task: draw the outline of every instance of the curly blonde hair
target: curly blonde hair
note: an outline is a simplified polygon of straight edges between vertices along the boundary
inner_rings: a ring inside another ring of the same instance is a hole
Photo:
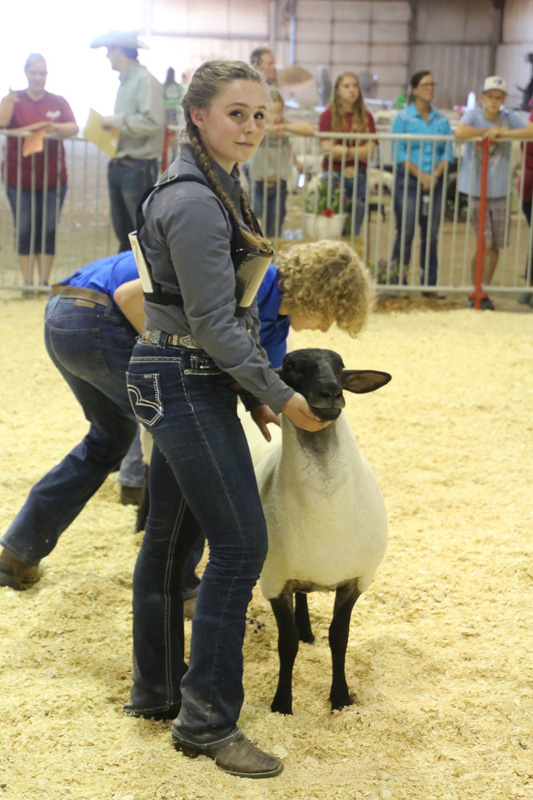
[[[365,326],[370,312],[374,304],[374,288],[371,276],[364,262],[356,252],[343,241],[323,240],[318,242],[298,244],[279,254],[277,260],[280,287],[287,310],[303,315],[317,315],[328,324],[335,322],[339,328],[354,338]]]

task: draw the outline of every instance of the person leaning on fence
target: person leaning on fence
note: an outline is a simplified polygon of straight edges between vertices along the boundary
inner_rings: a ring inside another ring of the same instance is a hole
[[[531,228],[532,214],[533,192],[533,142],[525,144],[525,153],[524,172],[522,178],[523,185],[522,204],[522,209],[529,225]],[[525,277],[530,287],[533,287],[533,253],[530,248],[526,266],[526,270]],[[517,300],[521,304],[533,306],[533,291],[525,290],[518,294]],[[533,124],[533,110],[529,117],[529,122]],[[524,147],[524,142],[521,146]],[[520,188],[518,194],[520,195]]]
[[[351,211],[353,197],[356,203],[355,224],[355,235],[359,235],[364,216],[367,179],[367,165],[373,154],[375,147],[374,141],[364,140],[321,139],[322,150],[324,154],[322,180],[328,182],[331,173],[333,189],[340,188],[343,195],[343,209],[347,212]],[[375,125],[373,117],[366,108],[357,76],[351,72],[344,72],[338,76],[333,87],[330,106],[322,113],[319,122],[319,132],[364,132],[375,133]],[[357,183],[354,196],[355,162],[356,157],[358,161],[357,170]]]
[[[417,217],[420,228],[420,280],[423,285],[436,286],[438,277],[437,240],[443,197],[443,176],[447,163],[453,160],[452,142],[424,140],[424,137],[452,135],[451,127],[446,117],[431,106],[436,84],[433,74],[428,70],[422,70],[413,75],[410,82],[411,94],[409,107],[398,112],[393,122],[391,133],[415,135],[422,137],[414,140],[393,140],[393,150],[397,166],[394,188],[394,209],[396,220],[396,233],[392,256],[393,263],[398,264],[401,272],[410,264],[411,248]],[[426,271],[426,259],[429,265]]]
[[[162,154],[164,138],[165,114],[163,87],[151,73],[138,62],[138,49],[146,47],[133,32],[113,31],[95,39],[91,44],[92,48],[106,47],[112,70],[119,72],[120,85],[116,97],[113,115],[105,118],[104,128],[118,127],[120,134],[116,156],[108,164],[108,184],[113,227],[119,243],[119,252],[131,249],[128,235],[135,227],[135,212],[145,190],[156,181],[158,170],[158,160]]]
[[[141,300],[130,291],[131,283],[139,275],[131,253],[124,253],[94,262],[53,287],[45,312],[45,346],[53,363],[72,391],[90,425],[87,436],[32,488],[24,505],[0,540],[0,585],[24,590],[40,579],[40,561],[51,553],[63,532],[74,520],[112,471],[117,468],[131,445],[137,430],[137,424],[129,403],[126,385],[126,370],[137,333],[142,329],[144,318]]]
[[[24,69],[28,82],[26,90],[10,91],[0,102],[0,126],[24,132],[41,131],[54,137],[45,139],[43,149],[33,155],[23,156],[23,138],[8,136],[7,151],[7,173],[5,177],[8,199],[13,213],[19,266],[25,286],[33,285],[34,268],[37,267],[39,284],[48,284],[55,253],[56,224],[67,189],[67,173],[64,150],[61,139],[78,134],[78,127],[74,115],[67,101],[61,96],[46,91],[47,65],[43,56],[33,52],[26,61]]]
[[[288,122],[284,119],[284,99],[278,91],[271,90],[269,96],[269,121],[266,134],[249,162],[249,172],[253,187],[254,211],[258,217],[263,219],[263,225],[267,237],[280,237],[286,213],[287,183],[290,178],[293,162],[297,161],[293,155],[288,133],[309,136],[314,134],[314,126],[304,121]]]
[[[481,137],[490,142],[484,229],[484,250],[482,280],[481,309],[493,310],[494,306],[486,291],[490,285],[496,269],[500,249],[506,248],[507,240],[506,222],[507,198],[511,152],[511,141],[496,141],[502,137],[519,139],[533,135],[533,121],[524,125],[522,118],[516,113],[507,111],[502,107],[505,100],[507,89],[505,80],[499,76],[489,76],[484,80],[480,108],[470,109],[465,112],[455,132],[456,138],[460,141]],[[470,196],[472,222],[476,233],[479,223],[478,217],[481,171],[481,149],[469,141],[465,147],[459,175],[459,191]],[[476,254],[471,263],[473,285],[476,279]],[[467,307],[474,308],[474,289],[467,299]]]
[[[288,387],[272,369],[259,343],[257,310],[252,285],[247,291],[240,265],[244,255],[255,253],[253,264],[266,270],[271,254],[241,189],[237,165],[248,160],[264,135],[268,102],[262,76],[243,62],[210,61],[203,64],[194,74],[182,103],[190,145],[183,144],[164,181],[143,204],[144,223],[137,233],[152,275],[153,291],[144,299],[148,325],[135,346],[128,370],[128,388],[135,413],[151,434],[156,445],[150,464],[150,511],[133,578],[133,687],[124,712],[141,717],[174,718],[172,734],[176,748],[191,758],[203,753],[232,775],[257,778],[273,777],[282,771],[282,761],[260,750],[244,737],[237,724],[243,700],[243,645],[246,610],[267,553],[266,526],[246,438],[237,414],[236,383],[256,399],[248,401],[261,431],[283,410],[296,425],[312,432],[323,427],[303,397]],[[199,590],[191,635],[189,665],[184,660],[182,577],[184,563],[197,535],[198,525],[209,542],[209,558]],[[175,478],[174,492],[158,480],[159,467],[165,472],[169,463]]]

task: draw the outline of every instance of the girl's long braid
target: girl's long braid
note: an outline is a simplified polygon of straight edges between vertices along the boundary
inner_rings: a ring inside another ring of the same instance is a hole
[[[212,165],[211,160],[192,120],[187,117],[186,122],[187,134],[200,168],[213,191],[233,218],[240,228],[240,224],[238,212],[232,199],[224,189]],[[267,252],[271,249],[270,244],[257,229],[246,194],[241,186],[241,202],[243,219],[250,229],[251,233],[241,229],[242,236],[251,244],[259,249]]]

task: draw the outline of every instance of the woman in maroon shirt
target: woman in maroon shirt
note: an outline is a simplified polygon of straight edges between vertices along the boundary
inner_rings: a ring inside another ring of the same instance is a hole
[[[23,132],[43,131],[54,135],[54,139],[45,138],[43,150],[32,155],[23,156],[23,137],[8,136],[7,157],[7,194],[13,213],[17,239],[17,253],[24,284],[28,286],[33,284],[34,263],[37,267],[39,283],[47,285],[54,258],[56,221],[66,192],[67,175],[63,145],[59,140],[77,134],[78,128],[72,110],[64,98],[46,91],[47,66],[43,55],[32,53],[24,64],[29,86],[24,90],[10,91],[0,102],[0,126]]]
[[[333,188],[338,188],[341,184],[342,171],[342,190],[344,197],[343,209],[350,212],[354,195],[354,179],[357,172],[357,183],[355,193],[356,208],[355,225],[355,234],[358,236],[364,215],[367,163],[374,153],[374,142],[366,140],[321,139],[324,154],[323,167],[323,180],[328,182],[331,171]],[[364,132],[375,133],[375,126],[373,118],[366,108],[357,77],[353,72],[344,72],[337,77],[332,93],[331,104],[321,115],[319,123],[319,132]]]

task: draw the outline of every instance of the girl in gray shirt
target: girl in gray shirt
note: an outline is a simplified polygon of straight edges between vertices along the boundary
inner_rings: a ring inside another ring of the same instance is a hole
[[[170,169],[165,185],[155,190],[144,203],[144,224],[138,235],[156,288],[145,302],[147,325],[133,351],[128,374],[128,389],[135,415],[152,434],[156,446],[150,466],[150,512],[134,575],[133,596],[134,671],[131,698],[124,711],[132,715],[175,719],[171,731],[176,748],[189,756],[208,755],[225,771],[243,777],[272,777],[282,772],[282,762],[257,748],[236,726],[243,700],[242,653],[246,610],[267,551],[266,528],[248,447],[236,410],[235,384],[246,391],[255,421],[268,439],[267,425],[282,411],[299,427],[312,431],[323,428],[303,397],[284,384],[270,366],[259,343],[256,303],[245,303],[236,268],[240,255],[235,245],[270,252],[239,183],[238,163],[248,161],[264,135],[267,108],[263,78],[243,62],[211,61],[197,69],[182,103],[190,143]],[[211,549],[196,604],[188,665],[184,662],[183,637],[182,575],[184,562],[201,528]],[[174,175],[189,176],[187,180],[172,180]]]

